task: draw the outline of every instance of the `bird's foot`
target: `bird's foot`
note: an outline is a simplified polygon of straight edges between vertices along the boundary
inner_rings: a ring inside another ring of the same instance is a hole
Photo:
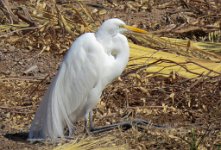
[[[97,134],[95,133],[100,133],[109,131],[120,127],[120,128],[124,130],[128,130],[129,129],[133,127],[131,126],[135,126],[141,128],[141,126],[147,126],[147,125],[159,128],[163,127],[164,126],[154,125],[149,121],[141,119],[133,119],[135,120],[121,122],[119,123],[109,125],[101,127],[94,128],[90,128],[90,133]]]
[[[66,143],[67,142],[73,141],[74,137],[70,136],[64,136],[62,139],[61,137],[59,141],[62,141]]]

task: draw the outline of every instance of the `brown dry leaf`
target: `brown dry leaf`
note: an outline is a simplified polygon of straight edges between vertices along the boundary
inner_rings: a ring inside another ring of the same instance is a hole
[[[18,36],[10,36],[10,37],[6,39],[6,42],[13,44],[20,40],[22,38]]]
[[[167,2],[162,4],[157,6],[159,9],[165,9],[171,7],[173,2]]]
[[[84,33],[85,32],[85,28],[84,25],[80,25],[80,33]]]
[[[162,103],[163,111],[165,113],[167,113],[167,110],[168,106],[164,103]]]
[[[148,89],[144,87],[140,87],[142,86],[138,87],[135,87],[135,89],[139,89],[140,90],[144,93],[147,94],[148,93]]]
[[[72,28],[72,25],[68,24],[68,23],[63,15],[60,15],[61,20],[64,27],[67,32],[71,34],[74,34],[72,30],[73,26]]]
[[[24,74],[29,74],[29,73],[37,70],[38,68],[38,66],[36,65],[34,65],[30,67],[24,71]]]
[[[174,92],[169,95],[169,96],[172,100],[172,104],[174,104],[175,94]]]
[[[182,33],[192,32],[197,31],[202,31],[204,30],[200,27],[196,26],[186,26],[188,27],[185,26],[181,28],[178,28],[174,31],[173,32],[181,34]]]
[[[108,12],[104,9],[102,9],[98,12],[99,14],[100,15],[104,15]]]

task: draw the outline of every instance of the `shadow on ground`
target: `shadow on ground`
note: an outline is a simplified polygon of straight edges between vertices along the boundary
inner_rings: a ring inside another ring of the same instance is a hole
[[[28,132],[21,132],[19,133],[8,133],[4,135],[4,137],[10,140],[16,141],[19,142],[28,143],[27,138],[28,140]]]

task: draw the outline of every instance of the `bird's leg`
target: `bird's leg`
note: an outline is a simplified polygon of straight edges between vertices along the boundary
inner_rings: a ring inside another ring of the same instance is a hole
[[[158,125],[153,124],[149,121],[141,119],[133,119],[135,120],[126,121],[122,122],[109,125],[101,127],[96,128],[95,127],[93,131],[90,132],[96,133],[100,133],[108,131],[115,129],[119,127],[124,130],[126,130],[132,128],[133,125],[138,127],[140,129],[145,129],[141,126],[149,126],[157,128],[166,128],[166,126]]]
[[[132,128],[133,124],[134,125],[138,127],[150,125],[154,127],[161,128],[165,126],[154,125],[150,122],[142,119],[136,119],[128,121],[126,121],[118,123],[108,125],[100,127],[94,127],[93,120],[93,111],[90,111],[87,116],[88,116],[85,123],[85,130],[88,135],[90,135],[92,133],[100,133],[108,131],[115,129],[119,127],[123,129],[124,130],[128,130],[126,129]]]
[[[85,129],[84,129],[87,134],[90,135],[91,131],[95,130],[94,129],[93,118],[93,111],[90,111],[85,117]]]
[[[127,121],[122,122],[109,125],[101,127],[93,128],[90,130],[92,133],[99,133],[109,131],[114,129],[120,127],[124,130],[126,130],[130,128],[134,125],[137,126],[142,126],[140,125],[147,126],[145,125],[150,125],[152,124],[148,121],[141,119],[133,119],[135,120]],[[161,126],[154,125],[152,126],[159,127]]]
[[[89,116],[88,113],[85,117],[84,126],[84,132],[89,135],[90,135],[90,131],[88,127],[89,122],[88,119],[89,119],[88,116]]]
[[[90,122],[89,126],[89,130],[92,131],[94,129],[93,118],[93,111],[90,111],[89,114],[89,124]]]

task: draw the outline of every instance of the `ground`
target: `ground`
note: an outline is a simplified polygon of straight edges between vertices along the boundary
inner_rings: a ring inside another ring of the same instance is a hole
[[[138,128],[134,127],[125,131],[119,129],[106,133],[102,133],[103,136],[110,134],[117,137],[119,145],[127,143],[131,149],[190,149],[198,146],[199,149],[220,149],[221,145],[221,77],[190,79],[183,78],[178,75],[174,77],[163,77],[159,76],[151,77],[145,72],[140,71],[136,74],[132,74],[126,75],[127,68],[119,80],[118,78],[104,90],[101,100],[94,112],[95,116],[94,122],[98,126],[113,123],[122,120],[129,120],[135,118],[140,118],[151,121],[150,126]],[[32,144],[26,141],[27,135],[30,125],[40,101],[51,80],[56,73],[64,55],[65,51],[68,47],[62,47],[62,43],[66,43],[70,44],[78,35],[70,37],[65,42],[65,38],[60,38],[59,43],[64,50],[52,49],[42,51],[43,48],[33,44],[33,39],[24,35],[30,33],[22,33],[24,38],[17,42],[13,42],[20,34],[12,36],[0,36],[2,41],[0,45],[0,143],[0,149],[51,149],[59,144],[41,143]],[[84,6],[88,8],[91,12],[95,11],[94,19],[101,22],[107,18],[118,17],[125,21],[127,24],[134,25],[152,32],[160,36],[164,36],[180,38],[188,38],[201,41],[211,39],[210,33],[217,30],[216,26],[221,15],[218,15],[220,3],[215,1],[210,3],[203,1],[171,1],[167,0],[147,1],[87,1],[83,2]],[[78,130],[75,136],[78,137],[83,135],[83,123],[81,121],[77,123]],[[39,39],[44,41],[43,37],[48,38],[47,35],[43,36],[41,35]],[[12,5],[20,5],[19,1]]]

